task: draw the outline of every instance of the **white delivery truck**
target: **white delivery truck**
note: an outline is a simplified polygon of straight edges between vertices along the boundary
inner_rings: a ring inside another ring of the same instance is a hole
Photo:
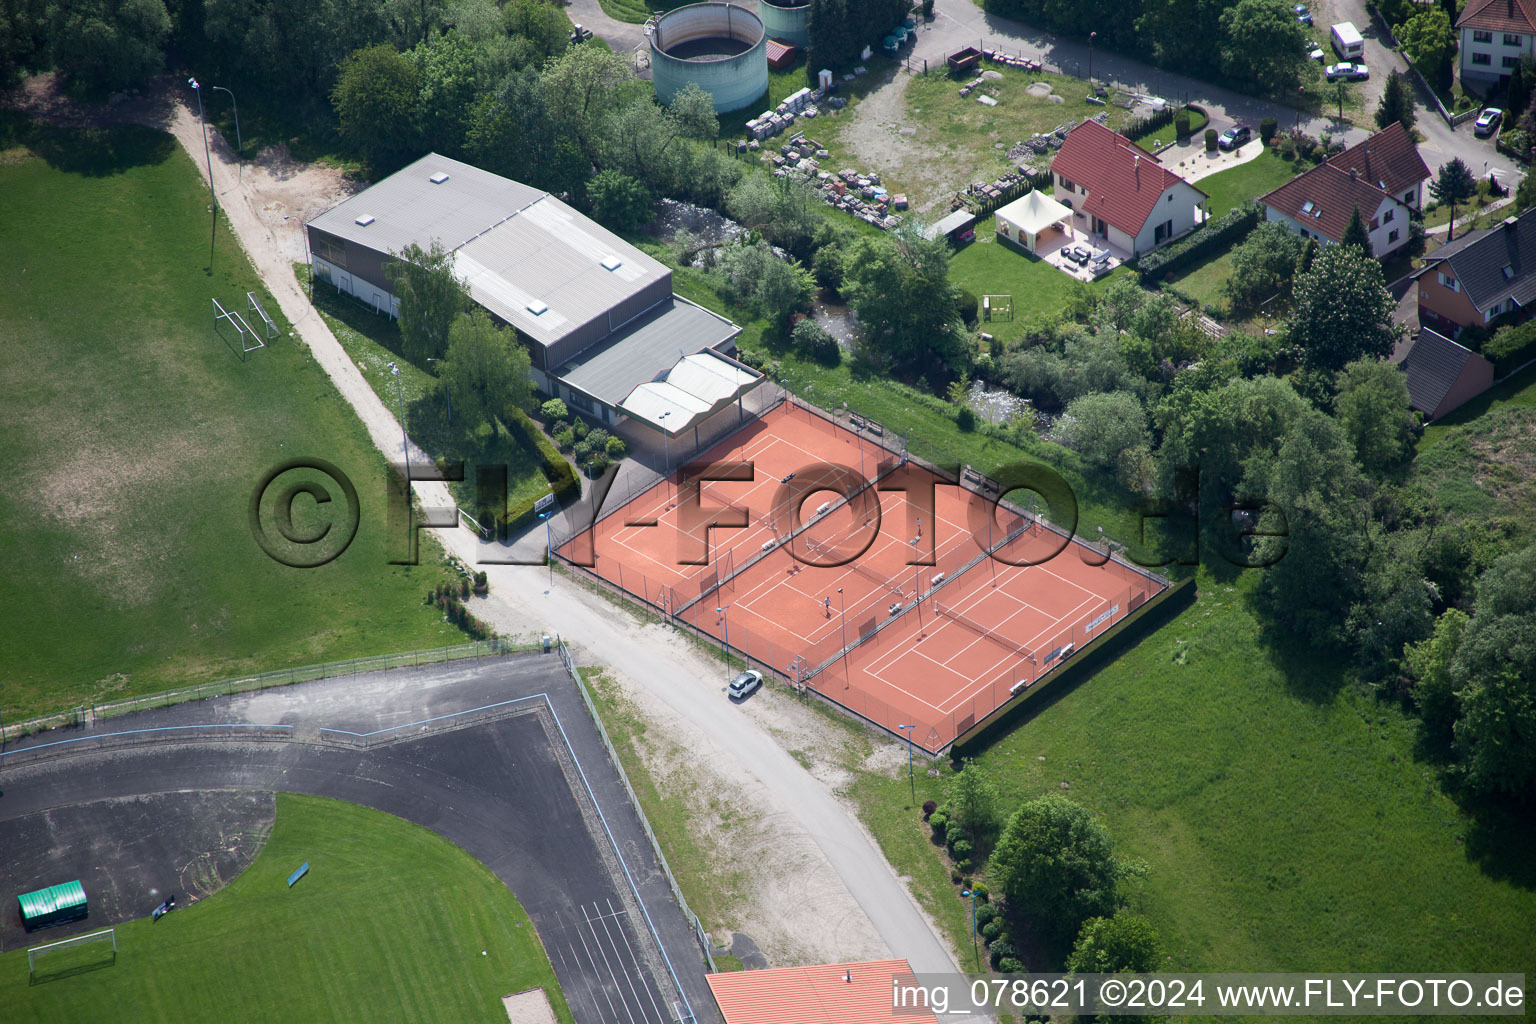
[[[1351,21],[1332,25],[1331,32],[1331,39],[1333,48],[1341,58],[1350,61],[1356,60],[1363,56],[1364,50],[1364,39]]]

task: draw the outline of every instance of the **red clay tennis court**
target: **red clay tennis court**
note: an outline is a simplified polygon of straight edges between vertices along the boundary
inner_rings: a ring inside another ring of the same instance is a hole
[[[557,554],[730,648],[798,685],[805,685],[893,733],[908,725],[913,742],[936,754],[976,723],[1036,682],[1167,585],[1165,581],[945,477],[792,399],[773,409],[559,547]]]

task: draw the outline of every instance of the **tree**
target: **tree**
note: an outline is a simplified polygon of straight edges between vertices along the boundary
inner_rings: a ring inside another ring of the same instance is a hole
[[[1339,375],[1335,410],[1336,418],[1354,447],[1357,462],[1367,475],[1380,478],[1401,466],[1410,455],[1414,423],[1406,375],[1398,365],[1373,359],[1364,359],[1349,363]]]
[[[962,823],[974,844],[991,833],[996,824],[998,795],[995,783],[991,776],[968,757],[963,763],[961,770],[950,779],[947,789],[947,800],[954,818]]]
[[[510,329],[498,327],[483,309],[475,308],[472,312],[459,314],[450,329],[450,340],[446,357],[439,366],[440,385],[450,397],[454,416],[471,433],[482,424],[507,415],[512,410],[527,410],[533,403],[533,385],[530,373],[530,356]]]
[[[1456,157],[1440,167],[1436,177],[1428,186],[1431,196],[1437,201],[1449,206],[1451,215],[1447,238],[1447,242],[1454,238],[1456,205],[1471,199],[1476,193],[1476,182],[1467,166],[1460,158]]]
[[[555,56],[565,51],[570,44],[568,19],[559,8],[545,0],[507,0],[501,11],[506,31],[529,40],[538,54],[545,57]]]
[[[1293,281],[1299,278],[1311,269],[1320,248],[1315,238],[1307,238],[1302,248],[1297,260]]]
[[[1291,319],[1289,338],[1309,366],[1338,370],[1351,361],[1368,356],[1383,358],[1391,352],[1400,334],[1392,319],[1396,305],[1386,288],[1380,263],[1356,246],[1332,245],[1321,248],[1310,270],[1298,279],[1295,286],[1295,309]]]
[[[48,21],[52,63],[68,73],[72,82],[86,91],[96,94],[137,85],[159,72],[164,62],[164,45],[173,25],[163,0],[72,0],[50,5]]]
[[[806,48],[807,74],[814,87],[816,73],[823,68],[839,71],[852,66],[856,62],[859,51],[859,41],[849,13],[849,0],[811,0],[807,29],[808,39]]]
[[[1264,222],[1254,228],[1232,252],[1232,271],[1224,287],[1235,310],[1251,310],[1292,283],[1306,240],[1277,222]]]
[[[569,49],[548,65],[539,81],[542,95],[560,131],[573,137],[588,158],[595,158],[598,152],[601,126],[641,92],[627,55],[592,46],[577,46]]]
[[[757,314],[773,322],[781,331],[786,326],[791,315],[808,304],[812,289],[811,275],[796,262],[779,259],[762,238],[744,238],[718,251],[718,268],[724,279],[723,291],[728,300],[747,307]]]
[[[1436,620],[1432,636],[1406,647],[1404,655],[1412,681],[1411,695],[1418,709],[1425,734],[1439,745],[1448,746],[1460,708],[1451,674],[1451,667],[1470,618],[1464,611],[1454,607],[1446,609]]]
[[[597,173],[588,183],[587,192],[594,218],[605,226],[622,233],[636,231],[651,219],[652,211],[651,197],[642,183],[628,176],[612,170],[605,170]]]
[[[1404,53],[1411,56],[1413,64],[1432,81],[1442,77],[1449,68],[1450,59],[1455,47],[1455,36],[1452,26],[1452,20],[1441,7],[1423,7],[1394,31]]]
[[[949,280],[950,251],[943,237],[927,240],[907,223],[885,236],[859,238],[844,261],[845,275],[844,290],[864,327],[867,349],[914,377],[926,375],[948,377],[967,368],[969,348],[954,302],[954,287]]]
[[[1054,793],[1024,803],[1010,819],[990,859],[989,870],[1012,908],[1042,933],[1059,941],[1075,935],[1084,921],[1093,916],[1112,916],[1119,903],[1117,888],[1124,870],[1115,853],[1111,835],[1084,807]]]
[[[802,256],[806,255],[815,231],[822,218],[820,211],[822,205],[816,191],[800,179],[775,178],[763,173],[748,173],[732,188],[726,199],[726,211],[744,226],[758,232],[771,243]]]
[[[1340,247],[1357,246],[1363,250],[1367,256],[1371,255],[1371,242],[1358,206],[1353,211],[1350,219],[1340,240]]]
[[[341,137],[363,156],[371,173],[377,176],[392,172],[419,152],[420,138],[417,127],[420,90],[420,73],[417,64],[388,44],[379,44],[352,52],[341,64],[331,98]]]
[[[210,47],[206,59],[240,82],[259,85],[268,102],[287,100],[300,104],[331,94],[339,65],[349,53],[383,40],[388,35],[386,14],[377,0],[266,0],[261,4],[244,0],[203,0],[204,30]],[[413,44],[396,40],[399,49]]]
[[[1286,0],[1240,0],[1220,14],[1220,22],[1225,38],[1221,48],[1223,70],[1232,77],[1251,82],[1262,82],[1274,90],[1292,91],[1311,70],[1307,55],[1307,37]]]
[[[1394,68],[1387,77],[1382,97],[1374,116],[1378,128],[1384,129],[1393,123],[1400,123],[1407,130],[1412,131],[1416,120],[1416,113],[1412,89],[1405,75]]]
[[[836,366],[841,362],[842,352],[837,339],[811,317],[805,317],[796,323],[791,333],[792,340],[797,347],[823,365]]]
[[[1163,955],[1159,935],[1144,916],[1121,913],[1110,917],[1092,917],[1084,923],[1066,964],[1067,972],[1082,974],[1110,974],[1126,971],[1140,973],[1153,973],[1161,964]]]
[[[405,356],[419,363],[445,355],[449,346],[451,329],[461,312],[469,308],[470,302],[466,287],[453,273],[453,254],[435,239],[426,252],[413,242],[384,265],[400,305],[399,320]]]
[[[1101,468],[1115,467],[1122,452],[1148,441],[1145,413],[1140,402],[1134,395],[1121,391],[1104,394],[1088,394],[1070,401],[1063,419],[1057,423],[1057,431],[1068,446],[1078,451],[1091,463]]]
[[[669,108],[674,119],[682,127],[682,136],[702,141],[713,142],[719,134],[719,124],[712,96],[691,80],[675,94]]]
[[[1536,548],[1536,543],[1498,559],[1479,579],[1475,612],[1465,629],[1451,665],[1451,680],[1461,708],[1454,730],[1456,746],[1464,758],[1469,783],[1478,790],[1528,799],[1536,788],[1536,714]]]
[[[1526,77],[1526,63],[1523,59],[1513,69],[1506,85],[1506,101],[1508,108],[1507,117],[1511,120],[1517,119],[1525,112],[1530,96],[1530,86]]]

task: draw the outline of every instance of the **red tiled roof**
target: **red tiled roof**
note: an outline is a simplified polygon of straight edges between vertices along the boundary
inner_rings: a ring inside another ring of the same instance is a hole
[[[1367,226],[1389,194],[1373,184],[1329,163],[1323,163],[1259,198],[1263,204],[1289,216],[1313,231],[1335,242],[1340,241],[1357,206]]]
[[[1089,190],[1088,195],[1076,203],[1077,207],[1133,236],[1140,232],[1163,193],[1172,185],[1183,182],[1181,177],[1163,167],[1151,153],[1095,121],[1089,120],[1080,124],[1068,134],[1052,164],[1052,171]]]
[[[1457,28],[1469,28],[1492,31],[1522,33],[1536,33],[1536,21],[1531,12],[1533,8],[1532,0],[1469,0],[1456,23]]]
[[[1331,159],[1327,162],[1345,171],[1354,170],[1365,180],[1399,196],[1411,188],[1416,188],[1433,175],[1419,153],[1416,145],[1400,123],[1394,123]]]
[[[894,1014],[892,975],[912,973],[906,959],[707,974],[707,980],[727,1024],[925,1024],[938,1024],[931,1011],[926,1015]]]

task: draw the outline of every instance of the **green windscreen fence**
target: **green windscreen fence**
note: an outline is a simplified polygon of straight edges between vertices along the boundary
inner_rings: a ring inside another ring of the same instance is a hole
[[[85,917],[88,911],[87,896],[80,881],[77,880],[18,895],[23,925],[30,928],[79,917]]]

